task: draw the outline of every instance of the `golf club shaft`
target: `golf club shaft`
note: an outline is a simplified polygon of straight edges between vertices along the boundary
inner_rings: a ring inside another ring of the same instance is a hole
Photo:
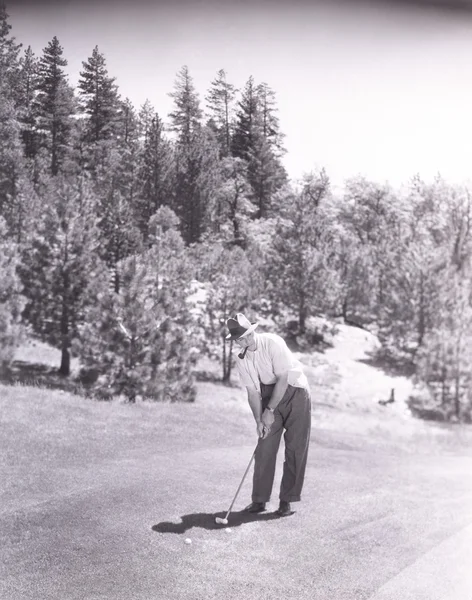
[[[240,483],[232,502],[226,514],[225,520],[226,519],[227,519],[230,513],[239,493],[242,486],[249,470],[251,466],[253,459],[254,459],[256,450],[254,450],[248,465]]]

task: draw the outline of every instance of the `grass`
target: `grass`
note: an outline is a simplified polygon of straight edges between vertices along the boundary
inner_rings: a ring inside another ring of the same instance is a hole
[[[303,508],[293,519],[276,519],[272,512],[257,518],[240,513],[250,494],[250,477],[246,482],[230,518],[231,534],[214,524],[215,515],[224,516],[255,444],[255,428],[243,389],[199,380],[196,403],[188,404],[137,402],[134,406],[119,399],[102,403],[58,389],[22,385],[0,385],[0,467],[2,484],[0,502],[0,596],[12,600],[55,599],[120,600],[162,598],[169,600],[207,600],[219,598],[252,600],[286,598],[332,600],[366,599],[388,578],[409,565],[421,553],[472,517],[461,508],[461,498],[468,498],[472,438],[470,428],[423,423],[400,411],[387,410],[375,401],[394,382],[398,389],[406,383],[357,360],[358,340],[338,350],[303,356],[313,395],[313,437]],[[51,373],[58,365],[58,353],[41,345],[20,349],[19,360],[28,364],[44,364]],[[201,369],[209,373],[216,367],[206,360]],[[275,485],[281,478],[280,458]],[[192,545],[182,544],[190,536]]]
[[[73,381],[81,368],[77,359],[72,358],[70,379],[59,376],[60,352],[37,340],[29,340],[17,350],[14,365],[14,376],[2,393],[5,410],[3,418],[27,430],[28,437],[37,428],[37,437],[46,441],[50,428],[58,439],[67,438],[72,422],[76,434],[95,448],[93,440],[112,427],[117,437],[116,444],[125,443],[128,438],[140,438],[146,444],[149,436],[165,436],[171,444],[179,442],[182,434],[189,435],[189,444],[197,443],[201,435],[201,419],[216,423],[215,445],[221,444],[227,434],[236,440],[247,439],[247,435],[240,435],[238,426],[233,427],[234,418],[244,419],[251,428],[252,419],[243,390],[234,379],[230,385],[217,384],[221,365],[205,357],[199,360],[197,378],[197,401],[194,405],[138,402],[136,407],[129,407],[121,398],[106,403],[80,399],[76,396],[83,389]],[[375,359],[379,348],[375,338],[363,330],[340,325],[338,329],[340,342],[333,344],[327,352],[297,353],[304,366],[312,393],[315,425],[322,430],[335,431],[367,444],[385,445],[394,444],[402,451],[417,452],[422,445],[430,452],[470,448],[472,439],[472,427],[426,422],[413,418],[407,407],[408,394],[412,391],[411,381],[398,370],[390,369]],[[392,386],[400,397],[396,406],[381,407],[377,400],[388,395]],[[52,419],[57,401],[71,413]],[[196,423],[192,422],[191,416],[198,418]],[[189,431],[184,430],[189,422]]]
[[[0,388],[0,467],[2,479],[0,549],[0,596],[11,600],[56,599],[119,600],[161,598],[168,600],[210,600],[224,597],[228,600],[254,600],[292,597],[298,600],[369,598],[370,592],[408,564],[472,515],[463,515],[454,502],[468,492],[467,481],[461,473],[472,466],[455,456],[453,462],[441,465],[439,474],[429,452],[411,461],[407,453],[399,454],[397,437],[393,444],[379,443],[386,431],[377,429],[373,417],[361,422],[348,419],[326,422],[316,409],[311,455],[302,511],[289,519],[277,519],[271,511],[258,518],[245,516],[240,512],[250,495],[250,477],[245,483],[230,520],[231,534],[214,524],[215,515],[224,515],[254,446],[254,428],[250,412],[240,389],[202,382],[195,404],[99,402],[62,392],[17,386]],[[445,500],[438,476],[451,501],[448,520],[440,521]],[[392,547],[399,555],[392,564]],[[278,465],[276,487],[282,474]]]

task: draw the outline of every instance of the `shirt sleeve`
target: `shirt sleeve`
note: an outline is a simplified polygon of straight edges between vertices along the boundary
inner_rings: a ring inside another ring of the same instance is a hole
[[[238,359],[236,366],[241,383],[246,387],[251,388],[257,389],[254,384],[244,364],[244,360]]]
[[[278,377],[291,369],[293,361],[292,355],[284,340],[281,338],[279,339],[270,341],[269,352],[271,358],[273,371],[275,376]]]

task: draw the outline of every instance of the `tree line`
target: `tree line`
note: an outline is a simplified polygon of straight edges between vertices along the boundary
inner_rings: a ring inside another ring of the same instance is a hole
[[[342,194],[333,193],[327,173],[322,169],[305,174],[300,181],[290,181],[283,166],[284,138],[278,117],[276,95],[268,84],[249,78],[241,91],[231,84],[224,69],[217,72],[202,101],[186,65],[177,73],[172,92],[173,110],[163,118],[148,100],[137,110],[129,99],[123,99],[97,45],[83,62],[76,90],[68,83],[64,50],[55,36],[38,56],[15,40],[5,7],[0,11],[0,364],[7,371],[21,337],[27,331],[61,350],[60,373],[69,377],[71,355],[78,356],[96,394],[190,401],[195,397],[194,364],[203,353],[220,360],[223,381],[231,377],[231,355],[224,341],[224,321],[237,310],[271,318],[279,329],[294,336],[299,343],[314,344],[320,335],[315,316],[326,315],[375,330],[389,353],[412,362],[418,377],[447,416],[470,420],[472,395],[469,354],[471,346],[470,197],[468,190],[437,179],[429,185],[416,176],[399,191],[359,176],[347,181]]]

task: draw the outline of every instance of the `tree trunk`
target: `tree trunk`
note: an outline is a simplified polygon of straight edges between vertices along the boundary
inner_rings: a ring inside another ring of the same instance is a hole
[[[61,358],[61,363],[59,371],[60,374],[64,376],[69,376],[70,374],[70,353],[68,347],[62,347]]]
[[[56,176],[58,172],[58,167],[57,144],[57,124],[53,116],[52,133],[52,143],[51,166],[51,172],[53,176]]]
[[[418,335],[417,342],[418,348],[422,346],[424,338],[425,332],[425,318],[424,295],[424,282],[423,275],[421,275],[420,280],[420,291],[419,312],[418,331]]]
[[[347,296],[343,298],[342,305],[342,317],[344,322],[346,323],[348,320],[348,315],[347,317],[348,311],[348,301]]]
[[[232,357],[232,347],[233,341],[232,343],[232,339],[229,344],[229,350],[227,350],[227,346],[226,341],[223,335],[223,375],[222,382],[229,382],[231,377]]]
[[[61,364],[59,372],[62,376],[70,376],[70,355],[69,318],[70,309],[69,304],[69,289],[70,285],[68,272],[63,274],[62,310],[61,319]],[[66,248],[65,262],[67,263],[67,250]]]
[[[461,408],[460,395],[460,375],[458,371],[456,372],[455,383],[455,388],[454,407],[455,415],[459,421],[460,419]]]
[[[227,377],[226,358],[227,354],[226,347],[225,338],[223,335],[222,340],[222,346],[223,344],[222,353],[222,380],[223,382],[227,381]]]
[[[298,323],[299,329],[299,333],[304,335],[305,331],[306,322],[307,314],[307,308],[305,302],[305,298],[303,294],[302,294],[300,298],[299,307]]]

